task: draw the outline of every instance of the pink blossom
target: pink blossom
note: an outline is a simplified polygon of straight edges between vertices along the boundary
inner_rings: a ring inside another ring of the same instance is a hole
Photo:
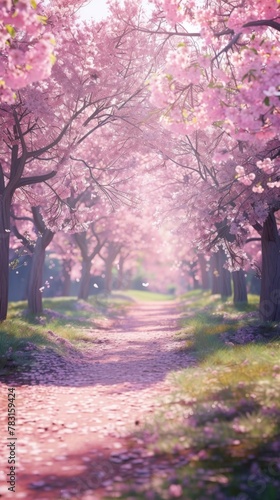
[[[177,484],[171,484],[169,488],[169,495],[174,498],[178,498],[182,496],[183,493],[182,486]]]
[[[264,188],[260,185],[256,186],[254,186],[252,187],[252,191],[256,193],[260,193],[264,192]]]
[[[273,86],[270,86],[267,90],[263,90],[263,93],[267,96],[269,97],[274,96],[280,96],[280,91],[275,88],[277,87]]]
[[[274,161],[269,158],[265,158],[264,160],[260,161],[259,160],[256,164],[259,169],[264,171],[265,173],[270,175],[270,174],[274,173]]]
[[[237,167],[236,165],[235,171],[241,176],[245,175],[245,171],[243,166],[238,165]]]
[[[279,188],[280,186],[280,181],[275,181],[273,182],[267,182],[267,186],[270,188],[275,188],[275,187]]]

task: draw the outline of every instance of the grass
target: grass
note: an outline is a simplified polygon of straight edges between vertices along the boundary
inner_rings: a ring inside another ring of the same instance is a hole
[[[96,328],[108,328],[115,318],[125,314],[127,308],[135,301],[152,301],[171,300],[174,296],[144,291],[131,290],[123,293],[113,292],[110,296],[100,295],[89,297],[88,301],[79,301],[73,297],[63,297],[44,299],[43,304],[44,312],[40,317],[24,314],[27,305],[25,301],[9,303],[8,319],[0,324],[0,375],[26,367],[32,363],[32,358],[29,347],[30,342],[41,349],[45,346],[53,349],[62,354],[67,355],[67,348],[48,335],[48,331],[54,332],[56,336],[70,341],[75,347],[80,348],[85,341],[94,341],[93,336],[88,334],[88,330]]]
[[[16,363],[18,369],[31,363],[31,359],[27,348],[29,343],[34,344],[40,348],[44,346],[50,347],[53,345],[54,350],[59,350],[57,346],[50,341],[48,339],[42,328],[25,320],[18,317],[14,318],[12,313],[11,316],[4,322],[0,326],[0,374],[4,374],[9,371],[9,367],[7,367],[7,359],[12,358]],[[25,353],[23,355],[17,353]]]
[[[123,292],[122,293],[121,291],[121,296],[125,299],[143,302],[165,301],[174,300],[174,295],[168,294],[163,294],[155,292],[151,292],[147,290],[128,290]],[[120,295],[120,294],[115,294],[113,291],[112,298],[116,295]]]
[[[185,294],[182,300],[182,312],[178,335],[182,341],[184,351],[196,358],[195,366],[171,373],[175,391],[163,400],[159,412],[141,429],[132,438],[142,439],[143,447],[152,449],[158,462],[171,462],[174,458],[182,460],[182,466],[173,469],[172,477],[165,479],[155,473],[147,487],[150,497],[132,488],[123,498],[162,500],[174,498],[169,487],[176,484],[178,499],[195,500],[215,498],[219,500],[279,500],[280,481],[280,351],[279,324],[260,324],[257,313],[258,298],[251,296],[249,305],[244,308],[234,308],[230,301],[225,302],[213,295],[196,292]],[[156,300],[155,295],[148,292],[130,292],[110,297],[93,297],[86,303],[77,301],[73,298],[46,299],[43,307],[57,313],[57,318],[51,312],[39,318],[21,316],[26,303],[11,303],[8,320],[0,324],[0,353],[4,372],[6,353],[9,347],[20,370],[22,365],[31,362],[26,351],[24,356],[17,356],[16,352],[32,342],[40,348],[46,345],[63,353],[64,347],[55,343],[46,332],[52,329],[56,334],[69,340],[78,347],[96,321],[124,313],[125,309],[132,300]],[[223,334],[235,335],[235,331],[249,327],[261,334],[256,341],[242,344],[226,343]],[[158,300],[166,300],[166,296],[159,296]]]
[[[92,335],[88,335],[88,330],[107,326],[108,320],[112,320],[117,316],[124,313],[129,301],[125,299],[119,300],[103,297],[95,296],[89,298],[89,302],[79,301],[73,297],[63,297],[48,299],[44,299],[43,304],[44,312],[40,317],[24,314],[27,305],[25,301],[10,303],[8,316],[6,321],[0,323],[0,374],[5,374],[28,367],[32,362],[30,344],[38,348],[49,347],[63,355],[67,355],[67,348],[50,336],[47,331],[53,332],[58,337],[70,341],[75,348],[80,348],[84,341],[94,341]]]
[[[224,312],[231,312],[235,314],[239,311],[246,311],[244,312],[256,311],[259,301],[259,296],[250,294],[248,294],[248,304],[244,305],[234,306],[231,298],[227,301],[221,300],[220,295],[213,295],[208,291],[194,290],[189,292],[188,292],[181,297],[183,304],[188,305],[192,311],[197,310],[212,310],[212,312],[217,312],[220,310]]]
[[[278,500],[280,488],[280,345],[279,329],[274,336],[259,338],[256,342],[227,345],[220,335],[225,332],[233,333],[240,329],[250,326],[262,332],[275,332],[276,325],[260,324],[256,311],[258,298],[251,296],[248,307],[236,309],[230,302],[223,302],[217,297],[204,293],[194,292],[183,296],[181,328],[179,334],[184,344],[186,353],[194,355],[197,361],[196,366],[173,373],[174,393],[162,402],[161,411],[141,430],[136,433],[156,455],[159,461],[169,461],[179,456],[186,463],[175,469],[172,479],[164,480],[155,475],[149,487],[150,497],[156,500],[173,498],[170,488],[171,483],[180,486],[178,498],[198,500],[206,498],[245,500]],[[147,498],[146,494],[137,492],[131,488],[130,494],[136,499]]]

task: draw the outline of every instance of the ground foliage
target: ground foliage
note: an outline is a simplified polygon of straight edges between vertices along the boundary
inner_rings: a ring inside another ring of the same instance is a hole
[[[157,500],[174,498],[193,499],[207,498],[249,500],[257,498],[263,500],[277,500],[279,496],[280,470],[279,463],[280,370],[279,327],[276,323],[260,323],[256,309],[257,297],[250,296],[250,304],[238,310],[229,301],[223,302],[216,296],[196,291],[182,297],[180,323],[171,335],[172,349],[176,349],[183,365],[174,367],[167,377],[173,387],[172,392],[160,390],[156,397],[149,387],[139,395],[138,411],[144,411],[143,416],[132,421],[123,438],[113,439],[122,441],[111,444],[109,461],[101,465],[103,492],[91,491],[92,498],[112,498]],[[5,324],[3,339],[9,334],[13,339],[12,349],[1,370],[14,376],[32,366],[32,359],[46,358],[46,384],[50,383],[49,358],[56,367],[63,363],[67,374],[67,359],[71,360],[73,368],[90,342],[95,350],[105,334],[108,344],[104,345],[114,357],[110,347],[113,321],[115,329],[127,310],[133,311],[133,295],[119,294],[112,298],[92,298],[89,302],[77,301],[71,298],[50,299],[45,302],[45,314],[40,319],[23,316],[23,303],[14,305],[10,313],[12,317]],[[68,480],[67,499],[88,498],[84,486],[77,497]],[[50,479],[32,483],[38,494]],[[143,380],[153,379],[154,373],[142,373]],[[167,302],[160,306],[154,305],[154,313],[167,307]],[[122,423],[124,416],[120,408],[116,422]],[[90,333],[91,329],[98,331],[95,338]],[[161,319],[153,317],[155,327]],[[0,351],[6,353],[3,340]],[[158,363],[164,364],[158,352]],[[125,399],[127,409],[130,405],[129,400]],[[113,412],[119,407],[110,405]],[[134,363],[134,371],[141,368]],[[37,390],[44,390],[43,386],[37,386]],[[95,474],[97,465],[93,463]]]
[[[130,498],[164,499],[171,498],[198,499],[207,498],[247,500],[251,499],[276,500],[279,496],[280,474],[279,452],[280,446],[279,420],[280,416],[280,341],[279,324],[261,324],[255,310],[255,298],[251,296],[251,304],[239,311],[228,302],[223,302],[215,296],[200,292],[187,294],[183,303],[182,328],[178,335],[185,340],[183,349],[195,354],[197,365],[174,374],[175,391],[172,396],[167,398],[154,420],[138,435],[160,460],[170,461],[179,456],[182,464],[171,477],[155,478],[150,491]]]
[[[86,332],[90,329],[106,330],[110,328],[114,317],[121,314],[128,305],[126,297],[122,297],[110,300],[106,297],[91,297],[89,302],[79,301],[74,297],[45,299],[43,313],[39,316],[28,314],[25,301],[12,303],[7,321],[0,326],[0,374],[5,375],[26,369],[32,365],[32,353],[49,349],[65,357],[71,352],[77,351],[83,342],[87,342],[88,336]]]

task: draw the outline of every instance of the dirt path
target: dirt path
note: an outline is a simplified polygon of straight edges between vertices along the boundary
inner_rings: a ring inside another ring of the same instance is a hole
[[[169,475],[177,464],[176,458],[169,463],[159,463],[135,433],[160,405],[160,398],[171,391],[171,382],[168,376],[170,372],[193,363],[193,359],[180,350],[180,342],[174,338],[179,314],[178,305],[172,302],[138,303],[112,331],[91,331],[94,343],[87,343],[80,356],[74,355],[66,360],[49,351],[33,353],[37,361],[32,371],[9,383],[9,387],[15,387],[16,399],[16,493],[7,492],[6,474],[9,451],[7,444],[7,409],[8,386],[4,383],[1,388],[1,449],[5,451],[2,456],[0,498],[25,498],[29,500],[48,500],[69,499],[92,500],[119,496],[119,492],[130,483],[140,488],[148,484],[154,474]]]

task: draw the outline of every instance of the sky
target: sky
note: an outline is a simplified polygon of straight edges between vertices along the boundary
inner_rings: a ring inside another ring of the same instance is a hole
[[[90,0],[87,6],[84,7],[80,9],[80,14],[82,18],[86,20],[87,19],[93,18],[97,21],[98,21],[105,18],[108,12],[106,2],[106,0]]]

